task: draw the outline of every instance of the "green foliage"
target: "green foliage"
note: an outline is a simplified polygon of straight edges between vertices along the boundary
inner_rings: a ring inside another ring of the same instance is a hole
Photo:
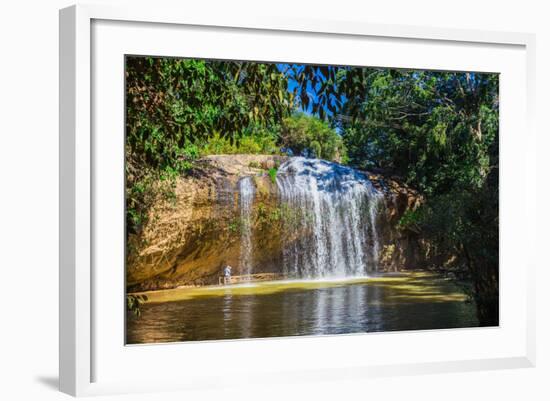
[[[280,225],[285,223],[285,220],[288,216],[285,214],[286,210],[284,206],[278,206],[270,204],[266,204],[263,202],[259,202],[255,205],[254,210],[253,219],[255,226],[258,229],[269,233],[280,230]]]
[[[276,182],[277,170],[277,168],[271,168],[268,170],[268,174],[273,184],[277,183]]]
[[[339,134],[324,121],[314,116],[310,116],[302,113],[297,113],[285,119],[282,126],[281,139],[281,147],[291,151],[293,155],[302,155],[308,157],[314,157],[337,161],[342,161],[345,157],[346,152],[343,141]]]
[[[423,217],[422,213],[423,209],[419,208],[420,209],[407,209],[400,218],[398,222],[397,227],[403,230],[408,229],[414,232],[418,232],[420,231],[419,227],[419,223],[422,221]]]
[[[457,191],[479,189],[483,187],[491,171],[498,167],[498,75],[494,74],[400,70],[372,68],[328,67],[320,70],[317,66],[301,66],[290,69],[294,79],[300,84],[297,93],[315,90],[315,96],[304,104],[315,110],[326,109],[331,111],[333,117],[326,117],[339,127],[347,150],[350,164],[364,168],[378,168],[403,177],[407,182],[428,196]],[[304,136],[300,130],[295,130],[296,143],[304,143]]]
[[[311,152],[315,158],[321,158],[322,156],[322,150],[321,145],[318,140],[314,140],[310,142],[309,147],[311,150]]]
[[[239,218],[232,220],[228,225],[228,230],[232,233],[236,233],[240,232],[242,224],[241,220]]]
[[[269,136],[249,135],[237,135],[232,139],[220,135],[219,133],[215,132],[214,134],[206,138],[207,139],[197,141],[195,145],[198,149],[199,155],[201,156],[213,154],[273,154],[279,152],[274,138]]]
[[[286,91],[287,81],[274,64],[141,57],[127,57],[127,143],[151,164],[162,165],[169,164],[182,156],[181,151],[187,141],[205,140],[215,132],[232,141],[246,130],[252,131],[273,126],[291,112],[293,104],[292,96]]]
[[[140,317],[141,315],[141,305],[149,299],[146,295],[132,295],[130,294],[126,296],[126,298],[127,310],[133,313],[135,316]]]

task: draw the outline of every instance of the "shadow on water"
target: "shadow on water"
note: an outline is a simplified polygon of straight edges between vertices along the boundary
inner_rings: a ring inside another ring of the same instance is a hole
[[[401,274],[390,274],[346,281],[294,281],[261,283],[257,285],[179,289],[147,293],[151,302],[142,305],[141,318],[129,316],[127,330],[127,344],[289,336],[318,335],[388,331],[472,327],[479,326],[473,305],[465,302],[466,298],[452,282],[430,273],[413,272]]]

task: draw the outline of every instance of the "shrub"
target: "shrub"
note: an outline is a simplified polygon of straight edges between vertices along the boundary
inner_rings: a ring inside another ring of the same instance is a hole
[[[268,171],[268,175],[270,176],[272,183],[276,184],[277,169],[275,168],[270,168]]]
[[[343,141],[340,135],[325,122],[314,116],[307,115],[302,113],[297,113],[285,119],[282,127],[281,136],[281,141],[282,147],[294,155],[301,155],[307,157],[315,157],[340,162],[346,161],[345,155],[346,153]]]

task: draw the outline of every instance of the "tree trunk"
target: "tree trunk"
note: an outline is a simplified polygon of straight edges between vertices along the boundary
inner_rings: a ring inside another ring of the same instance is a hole
[[[473,282],[473,297],[476,304],[477,315],[480,326],[499,326],[499,288],[498,265],[472,257],[467,247],[463,245],[463,248],[467,263]]]

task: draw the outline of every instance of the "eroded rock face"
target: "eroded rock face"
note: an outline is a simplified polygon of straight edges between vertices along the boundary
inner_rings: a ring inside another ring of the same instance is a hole
[[[423,198],[418,192],[404,184],[400,183],[396,177],[391,177],[387,178],[377,174],[368,174],[369,178],[378,189],[384,193],[386,211],[380,218],[382,219],[380,226],[382,231],[383,243],[380,258],[379,269],[385,271],[395,271],[403,269],[411,269],[422,268],[426,264],[425,247],[418,233],[408,230],[403,230],[398,227],[399,222],[404,213],[409,210],[413,210],[420,206],[423,202]]]
[[[237,182],[243,177],[252,176],[257,187],[254,206],[264,205],[263,209],[268,209],[276,203],[276,186],[266,171],[283,163],[286,158],[278,156],[248,155],[233,155],[223,156],[217,155],[207,157],[201,161],[201,166],[192,177],[181,178],[176,183],[174,200],[159,200],[151,210],[147,224],[139,235],[131,235],[128,240],[127,279],[127,288],[143,290],[150,289],[171,288],[183,285],[202,285],[216,283],[223,263],[238,267],[240,252],[240,229]],[[261,232],[268,229],[261,224],[254,229],[258,234],[258,246],[266,252],[258,253],[258,262],[263,271],[272,271],[277,260],[273,257],[274,251],[280,245],[276,236],[277,230],[273,230],[269,238],[262,238]]]
[[[128,240],[127,285],[130,290],[150,290],[188,285],[217,284],[223,265],[228,264],[233,267],[233,274],[240,274],[241,238],[243,221],[239,206],[239,181],[245,177],[253,178],[255,189],[251,220],[253,234],[252,255],[255,273],[279,273],[282,266],[284,235],[281,207],[276,183],[268,172],[286,161],[287,157],[260,155],[215,155],[204,158],[192,177],[183,177],[176,182],[175,195],[171,200],[159,200],[151,210],[148,222],[139,235],[131,235]],[[417,267],[421,260],[420,248],[414,234],[402,232],[397,229],[397,223],[406,210],[417,207],[422,200],[416,192],[392,179],[370,174],[369,178],[376,188],[384,193],[385,209],[378,214],[382,245],[379,268],[386,270]]]

